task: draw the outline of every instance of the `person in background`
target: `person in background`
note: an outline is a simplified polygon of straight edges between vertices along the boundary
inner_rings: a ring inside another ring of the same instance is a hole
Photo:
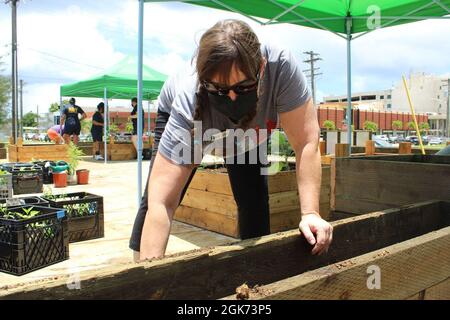
[[[93,151],[94,159],[97,160],[104,160],[100,153],[100,143],[102,142],[104,123],[104,103],[102,102],[97,105],[97,110],[94,114],[92,119],[91,136],[92,134],[93,144]]]
[[[85,119],[87,115],[83,110],[83,109],[75,104],[75,98],[71,98],[69,101],[69,105],[64,106],[63,113],[61,119],[61,123],[65,127],[63,137],[66,144],[69,144],[72,136],[73,136],[73,142],[76,146],[78,144],[81,127],[81,121]],[[81,118],[79,118],[78,114],[81,114]]]
[[[61,144],[65,141],[59,133],[64,131],[64,126],[56,125],[53,126],[47,130],[47,135],[49,139],[57,144]]]
[[[137,122],[138,118],[137,109],[137,104],[138,100],[135,96],[131,101],[132,105],[132,111],[130,115],[131,121],[132,119],[133,129],[132,138],[132,142],[137,152],[138,152],[138,138],[137,134],[138,129]],[[143,109],[142,111],[142,133],[144,132],[145,120],[145,113]]]

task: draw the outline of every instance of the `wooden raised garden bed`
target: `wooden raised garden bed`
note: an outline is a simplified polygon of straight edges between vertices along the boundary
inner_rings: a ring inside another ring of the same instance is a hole
[[[227,173],[216,170],[197,170],[181,203],[175,214],[174,220],[183,222],[239,239],[239,230],[238,211]],[[268,176],[270,219],[271,233],[297,228],[300,220],[300,211],[299,198],[295,171],[291,170]],[[322,166],[322,183],[320,201],[320,213],[324,219],[329,219],[330,203],[330,166]]]
[[[107,159],[111,161],[118,161],[133,160],[137,158],[137,154],[136,150],[131,142],[115,142],[111,143],[108,143],[107,148],[108,157]],[[104,144],[100,144],[100,152],[104,157]],[[150,145],[144,143],[143,148],[150,148]]]
[[[0,159],[7,159],[7,149],[5,145],[5,143],[0,143]]]
[[[65,209],[67,213],[68,221],[69,242],[71,243],[100,238],[104,237],[104,220],[103,197],[85,192],[77,192],[79,193],[74,193],[54,195],[45,195],[41,198],[49,202],[50,207],[61,208]]]
[[[332,209],[336,211],[358,214],[395,207],[420,201],[435,200],[450,200],[450,157],[429,155],[395,155],[391,156],[378,156],[343,158],[335,158],[335,165],[332,169],[331,181],[336,183],[332,187]]]
[[[238,242],[225,246],[196,250],[138,264],[126,264],[111,266],[98,271],[82,270],[79,275],[82,290],[68,290],[66,277],[0,288],[0,299],[180,299],[184,300],[234,298],[236,288],[247,282],[249,287],[260,286],[250,298],[285,299],[398,299],[419,298],[450,299],[450,292],[444,289],[449,287],[450,271],[450,202],[430,202],[422,203],[368,214],[343,220],[332,222],[334,229],[334,240],[327,253],[320,256],[311,255],[311,246],[294,230]],[[372,265],[381,268],[381,288],[372,290],[366,285],[371,274],[367,272]]]
[[[0,219],[0,272],[4,272],[16,275],[22,275],[53,264],[68,259],[69,255],[67,225],[67,221],[64,210],[46,207],[25,205],[23,206],[11,207],[1,206]]]
[[[68,145],[62,144],[29,144],[23,145],[19,138],[18,144],[10,144],[8,148],[8,156],[9,162],[30,162],[34,160],[44,159],[49,160],[55,160],[53,161],[61,160],[68,161]]]

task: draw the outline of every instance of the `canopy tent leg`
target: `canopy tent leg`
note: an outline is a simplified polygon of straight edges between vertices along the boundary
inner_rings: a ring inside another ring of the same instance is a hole
[[[138,208],[141,200],[142,192],[142,137],[143,133],[142,126],[144,119],[142,119],[142,99],[143,77],[142,71],[143,65],[143,28],[144,6],[144,0],[139,0],[139,10],[138,43],[138,89],[137,122],[138,146],[137,154],[138,170],[138,182],[137,191]]]
[[[107,128],[109,124],[108,122],[109,120],[109,112],[107,94],[107,89],[105,86],[104,91],[104,130],[103,128],[104,134],[104,162],[106,165],[107,161]]]
[[[63,134],[63,133],[61,121],[63,109],[63,101],[61,93],[60,95],[60,99],[59,116],[59,132],[62,138]]]
[[[149,138],[150,141],[150,132],[151,132],[150,128],[151,122],[150,105],[150,100],[148,100],[148,106],[147,110],[148,116],[147,115],[148,120],[147,135]]]
[[[349,155],[351,155],[352,143],[352,81],[351,70],[352,72],[351,65],[351,44],[352,36],[351,32],[352,24],[352,18],[348,16],[346,20],[347,38],[347,103],[348,103],[346,116],[347,120],[347,131],[348,133],[347,142],[349,146]]]

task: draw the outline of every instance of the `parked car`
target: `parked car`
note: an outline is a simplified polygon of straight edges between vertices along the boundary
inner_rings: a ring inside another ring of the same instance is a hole
[[[382,148],[393,148],[394,146],[390,143],[389,142],[384,140],[377,137],[374,137],[373,140],[375,143],[375,147]]]
[[[444,143],[443,139],[440,137],[432,137],[429,141],[429,145],[439,145]]]

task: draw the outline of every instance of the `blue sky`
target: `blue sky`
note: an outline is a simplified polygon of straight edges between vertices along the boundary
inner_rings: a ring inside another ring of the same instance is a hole
[[[41,110],[46,109],[51,102],[58,100],[59,85],[83,79],[98,73],[117,62],[127,55],[137,53],[137,18],[138,8],[136,0],[24,0],[19,3],[18,13],[19,65],[20,76],[26,83],[24,98],[25,110],[35,109],[38,104]],[[315,50],[324,59],[319,64],[322,73],[317,84],[319,101],[325,95],[344,94],[346,90],[346,45],[344,40],[324,31],[289,25],[259,26],[237,14],[180,3],[146,3],[145,8],[145,32],[144,47],[145,63],[162,72],[169,74],[175,72],[190,60],[202,33],[219,19],[238,18],[248,21],[263,42],[268,42],[290,49],[301,62],[304,58],[303,51]],[[450,73],[450,43],[447,38],[450,31],[450,21],[433,20],[378,30],[353,42],[353,91],[386,89],[399,81],[402,74],[407,74],[411,71],[431,73],[441,75]],[[0,55],[5,63],[6,73],[10,70],[9,44],[11,40],[10,17],[10,8],[2,2],[0,6]],[[89,105],[96,105],[94,101],[85,101]]]

